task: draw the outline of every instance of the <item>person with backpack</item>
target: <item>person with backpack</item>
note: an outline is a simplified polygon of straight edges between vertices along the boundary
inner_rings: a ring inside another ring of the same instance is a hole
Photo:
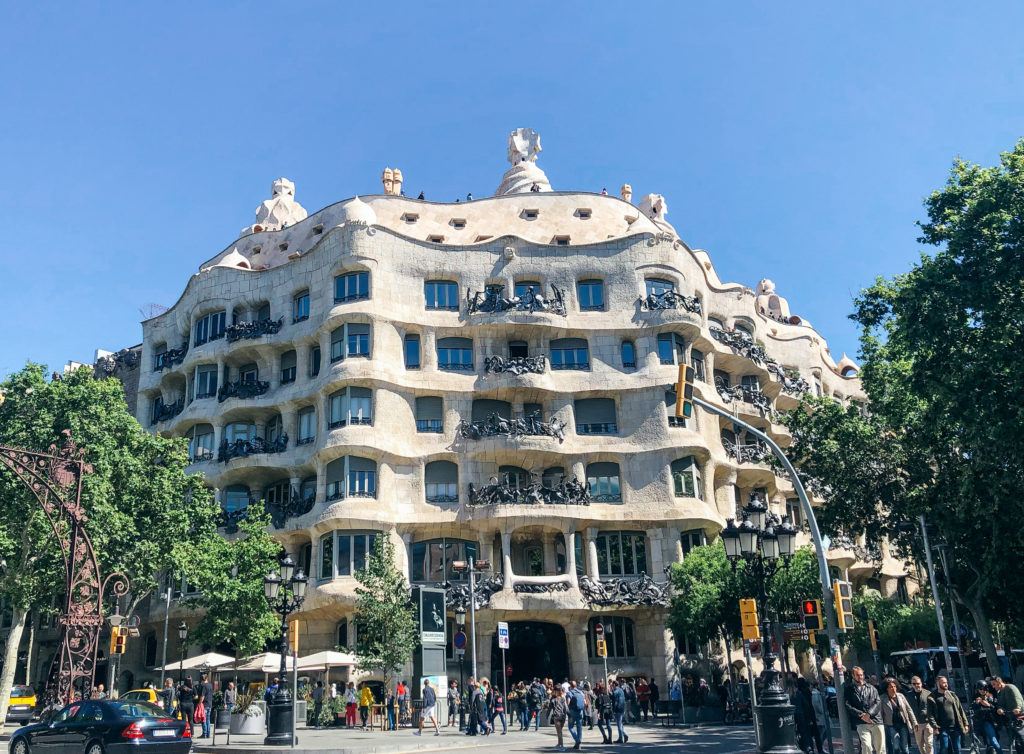
[[[623,688],[619,681],[615,679],[612,683],[611,697],[612,701],[612,710],[617,729],[618,737],[614,743],[627,743],[629,739],[624,729],[624,718],[626,711],[626,696]]]
[[[494,723],[495,719],[500,719],[503,729],[501,735],[507,735],[507,727],[505,709],[505,699],[502,693],[499,689],[495,688],[492,691],[491,716],[491,731],[497,730]]]
[[[598,728],[602,735],[603,743],[609,744],[613,742],[611,735],[612,729],[611,725],[613,717],[613,704],[611,696],[604,682],[598,682],[595,688],[595,712]]]
[[[545,687],[538,678],[535,678],[528,691],[528,702],[529,716],[527,722],[527,730],[529,726],[530,719],[534,720],[535,727],[534,730],[539,730],[540,714],[542,708],[547,698],[547,692]]]
[[[549,711],[549,718],[555,729],[557,740],[557,751],[562,752],[566,751],[563,740],[563,729],[568,716],[568,712],[566,700],[560,687],[554,687],[551,698],[547,701],[546,706]]]
[[[582,721],[586,706],[586,701],[584,693],[578,686],[575,680],[569,682],[569,690],[566,696],[569,732],[574,741],[573,751],[580,751],[582,739]]]

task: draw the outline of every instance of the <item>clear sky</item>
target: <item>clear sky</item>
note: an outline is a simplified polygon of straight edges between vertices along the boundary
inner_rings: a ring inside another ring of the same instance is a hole
[[[67,359],[90,360],[95,347],[114,349],[141,341],[140,309],[152,303],[172,305],[199,264],[232,242],[279,175],[295,180],[298,200],[311,212],[353,194],[380,193],[380,170],[387,164],[404,170],[406,194],[440,200],[492,194],[505,168],[506,134],[518,125],[535,128],[543,137],[541,164],[556,189],[600,190],[631,182],[636,196],[653,192],[665,195],[671,221],[688,244],[709,250],[722,278],[753,286],[764,276],[829,339],[835,357],[857,349],[855,326],[847,319],[853,295],[876,277],[904,271],[920,252],[916,239],[922,198],[943,183],[954,155],[990,165],[1024,133],[1024,2],[695,3],[677,2],[400,2],[34,3],[0,0],[0,291],[0,375],[32,359],[59,368]]]

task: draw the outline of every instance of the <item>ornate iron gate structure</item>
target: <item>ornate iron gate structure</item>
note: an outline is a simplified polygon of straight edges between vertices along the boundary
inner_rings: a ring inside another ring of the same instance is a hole
[[[77,690],[86,699],[90,694],[96,665],[99,635],[104,621],[103,598],[108,588],[114,596],[126,595],[129,585],[127,576],[113,572],[103,579],[93,547],[84,525],[87,517],[81,503],[83,477],[94,469],[84,461],[84,451],[75,444],[68,431],[63,431],[60,445],[51,445],[47,454],[0,445],[0,465],[7,467],[32,493],[45,513],[60,547],[65,566],[65,595],[63,611],[59,619],[61,634],[58,653],[54,658],[47,677],[46,696],[48,701],[71,702]]]

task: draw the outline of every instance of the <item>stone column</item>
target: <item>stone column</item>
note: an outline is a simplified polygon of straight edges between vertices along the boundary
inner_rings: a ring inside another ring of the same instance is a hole
[[[557,562],[555,536],[553,533],[545,532],[542,536],[543,560],[542,575],[553,575],[557,573]]]
[[[327,486],[326,471],[326,463],[321,460],[316,460],[316,498],[317,504],[326,501],[326,490]]]
[[[295,343],[296,359],[296,383],[301,376],[305,380],[309,380],[310,368],[310,356],[311,346],[306,343]]]
[[[586,555],[588,566],[587,568],[589,577],[595,581],[600,578],[596,543],[596,537],[598,531],[596,527],[588,527],[585,532]]]
[[[709,457],[701,466],[701,470],[703,493],[702,500],[712,508],[716,508],[716,491],[714,482],[715,478],[715,462]]]
[[[578,580],[576,564],[575,543],[576,523],[572,522],[567,527],[563,533],[566,545],[566,572],[569,577],[571,588],[578,588]]]
[[[651,577],[656,581],[660,582],[664,580],[664,570],[665,566],[663,552],[663,529],[646,529],[647,541],[647,548],[650,558]]]
[[[223,421],[219,416],[212,421],[214,440],[213,454],[215,459],[220,450],[223,439],[224,426]]]
[[[715,489],[717,508],[720,514],[727,518],[735,518],[736,512],[736,487],[737,475],[735,471],[729,471],[723,479],[722,483]]]
[[[405,560],[406,564],[405,573],[407,580],[411,583],[412,579],[411,566],[411,548],[413,536],[412,532],[407,532],[401,535],[404,550],[406,555]]]
[[[420,334],[421,362],[421,370],[437,370],[436,334],[432,327]],[[478,347],[474,344],[474,348]]]
[[[512,589],[512,579],[513,573],[512,569],[511,546],[511,532],[507,531],[501,531],[502,553],[502,564],[504,579],[503,590],[508,591]]]
[[[293,408],[289,407],[280,409],[283,430],[288,436],[291,447],[295,447],[298,436],[297,411]]]
[[[575,622],[571,622],[565,627],[568,649],[570,678],[585,678],[590,676],[590,664],[588,655],[586,631],[589,627],[589,623],[580,624]]]

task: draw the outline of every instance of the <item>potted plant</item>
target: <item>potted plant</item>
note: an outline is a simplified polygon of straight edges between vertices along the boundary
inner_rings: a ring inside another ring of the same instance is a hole
[[[235,706],[231,711],[230,720],[230,733],[235,735],[256,734],[263,734],[265,730],[265,711],[256,703],[259,693],[259,688],[254,684],[251,684],[244,693],[239,693]]]

